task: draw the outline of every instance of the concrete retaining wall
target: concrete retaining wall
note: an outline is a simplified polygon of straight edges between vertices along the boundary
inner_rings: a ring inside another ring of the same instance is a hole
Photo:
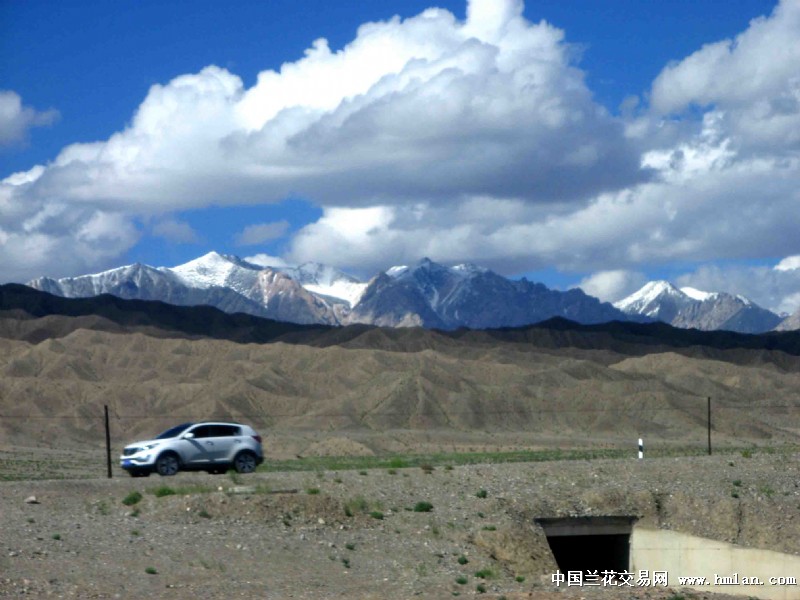
[[[653,571],[668,572],[668,582],[671,587],[681,587],[679,577],[706,577],[706,583],[698,585],[698,581],[685,583],[683,587],[690,587],[709,592],[733,594],[773,600],[800,600],[800,585],[778,579],[794,578],[800,582],[800,557],[772,551],[746,548],[673,531],[646,529],[635,526],[631,538],[631,572],[637,574],[641,570],[646,570],[652,575]]]

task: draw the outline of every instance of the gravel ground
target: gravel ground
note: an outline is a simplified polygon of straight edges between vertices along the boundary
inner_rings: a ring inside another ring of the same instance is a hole
[[[677,598],[674,588],[553,588],[549,575],[557,568],[536,517],[592,515],[636,515],[642,526],[671,529],[749,546],[800,555],[800,454],[734,454],[708,457],[545,462],[445,467],[332,472],[262,473],[237,477],[182,473],[173,478],[132,479],[117,470],[114,479],[0,482],[0,596],[108,598],[377,598],[385,599],[469,597],[498,598]],[[682,591],[684,598],[733,598],[716,594]],[[137,490],[143,498],[130,506],[122,501]],[[153,492],[165,485],[178,493],[159,497]],[[429,512],[413,510],[421,502],[431,503]]]

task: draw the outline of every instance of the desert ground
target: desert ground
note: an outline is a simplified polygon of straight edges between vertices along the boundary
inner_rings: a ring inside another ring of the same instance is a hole
[[[682,531],[751,547],[800,554],[800,453],[747,452],[693,457],[595,459],[453,466],[446,464],[412,467],[266,472],[236,476],[181,473],[171,478],[132,479],[115,467],[113,479],[18,480],[0,482],[0,596],[18,597],[144,598],[442,598],[458,596],[498,598],[724,598],[728,596],[679,589],[674,581],[667,587],[602,588],[554,587],[550,576],[558,569],[536,518],[571,515],[632,515],[648,526]],[[72,455],[73,475],[90,475],[93,463]],[[41,455],[43,464],[55,457]]]

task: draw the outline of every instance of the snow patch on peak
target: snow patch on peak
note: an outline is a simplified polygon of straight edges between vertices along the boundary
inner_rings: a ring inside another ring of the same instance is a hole
[[[459,274],[468,275],[487,273],[489,269],[470,263],[464,263],[452,267],[451,271]]]
[[[686,295],[694,300],[704,302],[704,301],[716,298],[719,294],[702,291],[695,288],[689,287],[684,287],[680,290]]]
[[[394,266],[388,269],[385,273],[390,277],[396,279],[409,270],[409,267],[405,265],[399,266]]]
[[[614,304],[615,307],[626,312],[635,307],[644,307],[655,301],[661,296],[665,294],[672,296],[681,297],[685,295],[669,281],[659,280],[649,282],[636,292]]]
[[[331,266],[313,262],[308,262],[294,268],[288,268],[281,270],[296,281],[307,290],[312,293],[344,301],[352,307],[358,302],[367,286],[367,284],[361,282],[357,279]]]
[[[189,286],[205,289],[212,287],[229,287],[237,291],[247,289],[260,271],[265,268],[249,263],[233,255],[223,255],[216,252],[211,252],[203,256],[184,264],[168,269]]]

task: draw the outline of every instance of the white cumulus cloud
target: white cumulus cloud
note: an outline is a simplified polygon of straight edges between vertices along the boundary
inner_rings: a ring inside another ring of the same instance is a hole
[[[240,232],[235,237],[235,243],[239,246],[248,246],[257,245],[283,237],[289,228],[289,223],[285,219],[281,221],[248,225]]]
[[[299,60],[285,63],[279,71],[263,71],[250,89],[234,74],[215,65],[152,87],[127,127],[105,141],[67,145],[53,161],[2,181],[4,205],[88,207],[133,218],[211,206],[275,202],[297,195],[330,208],[393,207],[402,212],[422,202],[434,207],[476,196],[513,197],[524,203],[581,202],[600,191],[619,189],[644,179],[637,150],[625,138],[623,123],[595,104],[560,30],[544,22],[532,23],[523,18],[521,0],[470,0],[465,21],[442,9],[431,8],[414,17],[363,24],[350,44],[333,51],[325,39],[317,39]]]
[[[8,90],[0,90],[0,146],[13,144],[25,140],[30,128],[50,125],[58,119],[59,115],[58,111],[51,109],[44,111],[39,111],[28,106],[23,105],[21,97],[16,92]]]
[[[259,266],[280,268],[290,266],[284,259],[262,253],[245,257],[246,261]]]
[[[641,288],[647,282],[647,278],[642,273],[623,270],[600,271],[581,280],[577,287],[581,288],[584,292],[606,302],[615,302],[627,296]]]
[[[201,242],[201,238],[197,232],[193,229],[189,223],[172,217],[166,217],[159,220],[152,225],[152,235],[163,238],[173,243],[198,244]]]

